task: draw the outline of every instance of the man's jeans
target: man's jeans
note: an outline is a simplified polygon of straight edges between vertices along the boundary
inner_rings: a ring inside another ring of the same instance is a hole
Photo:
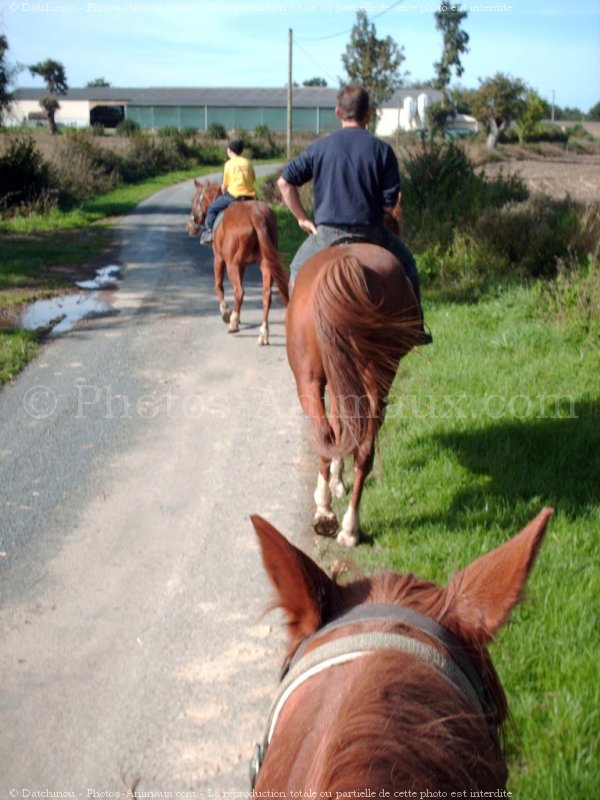
[[[319,224],[316,235],[311,235],[301,244],[290,265],[290,280],[294,281],[302,265],[311,257],[322,250],[334,244],[336,240],[350,236],[364,236],[365,240],[379,245],[393,253],[403,265],[407,276],[411,282],[420,304],[420,284],[418,272],[412,253],[400,239],[382,226],[352,226],[351,230],[349,226],[334,227]]]

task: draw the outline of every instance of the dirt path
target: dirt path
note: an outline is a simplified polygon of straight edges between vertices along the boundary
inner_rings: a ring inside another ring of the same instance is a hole
[[[108,298],[117,313],[80,324],[70,333],[47,342],[38,358],[0,394],[0,548],[1,556],[0,663],[4,683],[0,707],[0,795],[33,796],[33,791],[68,792],[87,798],[90,792],[122,792],[139,776],[138,792],[192,792],[194,796],[248,790],[247,761],[263,730],[282,655],[283,634],[278,614],[261,615],[271,596],[248,515],[260,512],[304,547],[312,477],[308,468],[305,431],[285,353],[282,304],[273,303],[270,348],[256,346],[260,312],[260,285],[250,272],[240,334],[230,337],[219,317],[213,291],[210,251],[185,235],[192,183],[163,191],[139,206],[118,228],[126,277],[120,289]]]

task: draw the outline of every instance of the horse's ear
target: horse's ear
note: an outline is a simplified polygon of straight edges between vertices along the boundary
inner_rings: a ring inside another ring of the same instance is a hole
[[[198,189],[202,188],[202,184],[197,179],[193,179],[195,180],[193,181],[196,188]]]
[[[554,509],[544,508],[520,533],[504,544],[480,558],[452,578],[448,588],[448,610],[457,618],[461,631],[484,644],[488,643],[505,623],[510,613],[519,602],[526,582],[543,539],[549,519]]]
[[[293,545],[269,523],[260,516],[253,515],[251,519],[258,537],[266,571],[278,595],[278,599],[275,604],[283,609],[286,615],[293,645],[298,645],[302,640],[316,631],[327,613],[335,587],[334,582],[316,565],[314,561]]]

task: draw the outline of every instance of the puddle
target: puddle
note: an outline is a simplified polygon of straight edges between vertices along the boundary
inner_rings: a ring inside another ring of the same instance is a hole
[[[20,327],[26,330],[34,330],[47,329],[52,334],[58,334],[70,331],[75,324],[81,320],[118,313],[112,306],[99,299],[99,290],[118,288],[118,281],[121,277],[122,271],[118,265],[110,265],[97,271],[95,278],[87,281],[77,282],[77,286],[82,289],[98,290],[91,293],[82,293],[66,295],[44,300],[39,300],[28,306],[21,318]]]
[[[84,319],[118,313],[113,307],[99,300],[96,293],[91,295],[85,294],[77,294],[37,301],[28,307],[21,319],[21,328],[28,330],[38,330],[44,328],[49,328],[51,333],[56,334],[69,331],[75,323]]]
[[[85,281],[75,282],[79,288],[91,290],[98,290],[116,288],[118,287],[118,283],[122,276],[122,270],[120,266],[116,265],[109,265],[98,270],[94,279]]]

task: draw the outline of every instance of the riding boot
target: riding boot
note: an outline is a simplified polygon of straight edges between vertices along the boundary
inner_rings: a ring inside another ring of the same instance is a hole
[[[424,319],[424,315],[421,300],[420,279],[417,271],[414,271],[408,276],[411,282],[418,305],[421,319],[421,325],[419,333],[419,340],[415,343],[419,346],[430,344],[433,340],[431,333],[425,328]]]

